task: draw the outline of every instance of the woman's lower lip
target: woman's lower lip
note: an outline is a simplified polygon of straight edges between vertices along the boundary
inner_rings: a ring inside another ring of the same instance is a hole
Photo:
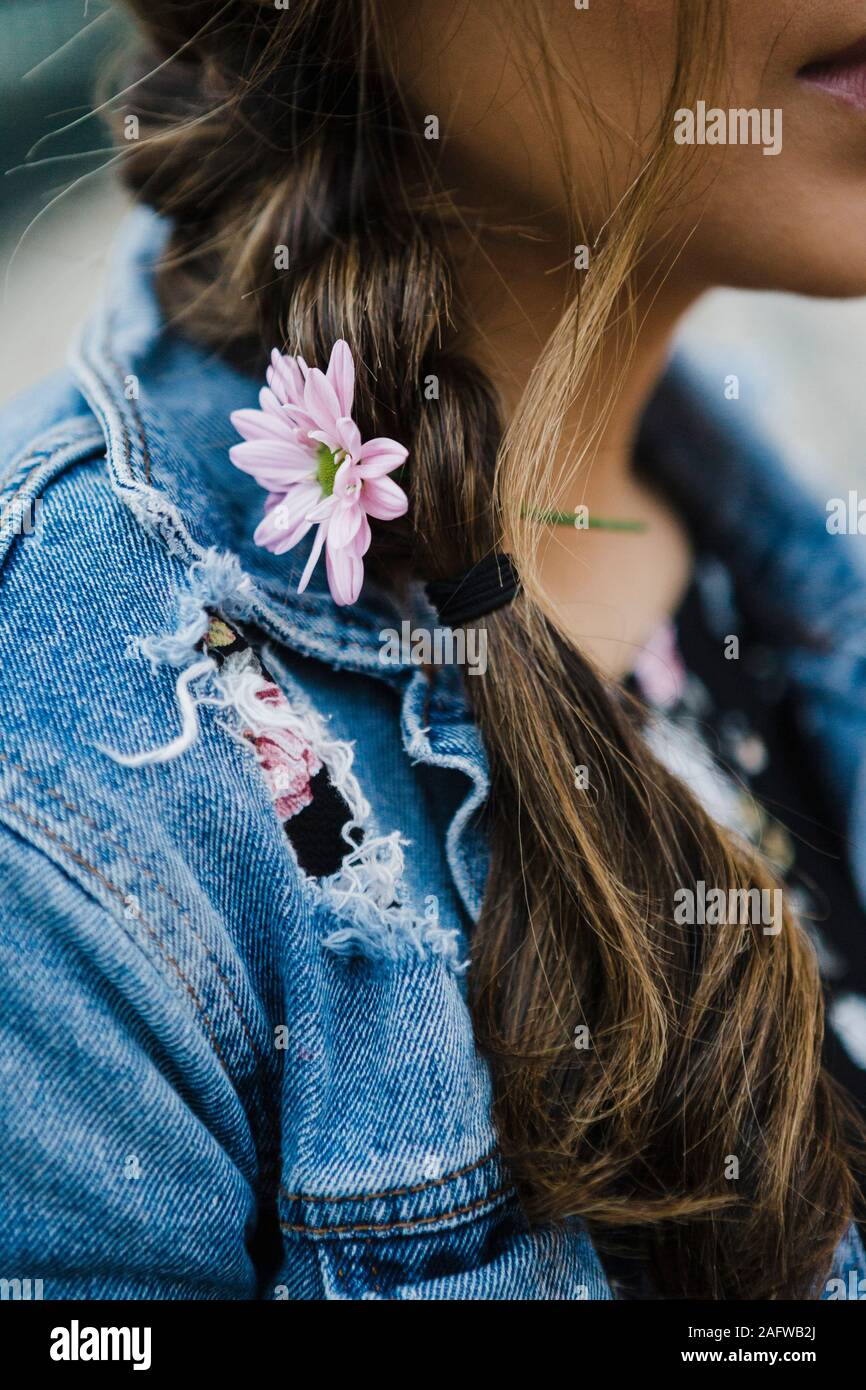
[[[807,64],[798,74],[799,78],[810,85],[817,87],[847,104],[866,112],[866,43],[861,42],[834,59]]]

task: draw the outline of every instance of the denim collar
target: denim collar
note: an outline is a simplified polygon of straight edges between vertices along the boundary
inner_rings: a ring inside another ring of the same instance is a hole
[[[312,657],[389,680],[414,692],[413,752],[430,758],[429,729],[459,744],[455,757],[476,769],[475,802],[481,801],[486,776],[480,739],[472,734],[458,682],[446,673],[422,702],[420,674],[401,659],[384,667],[379,632],[408,616],[390,595],[368,583],[353,609],[337,608],[327,591],[295,592],[305,553],[276,557],[254,545],[252,536],[264,502],[260,487],[229,463],[228,448],[237,438],[228,418],[232,409],[256,405],[259,383],[166,329],[154,287],[153,268],[165,245],[168,225],[147,209],[131,214],[110,274],[105,306],[84,329],[72,357],[75,377],[104,429],[113,484],[132,509],[182,559],[191,564],[211,548],[235,554],[251,583],[250,612],[265,633]],[[845,539],[827,534],[823,508],[807,497],[731,402],[685,363],[675,359],[645,415],[638,451],[680,508],[698,549],[717,554],[727,566],[738,589],[764,607],[797,695],[802,724],[819,746],[818,771],[848,815],[854,872],[866,898],[866,575]],[[824,634],[823,648],[791,636],[797,630]]]

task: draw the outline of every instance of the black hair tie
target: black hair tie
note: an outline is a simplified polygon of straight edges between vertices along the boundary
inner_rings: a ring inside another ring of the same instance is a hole
[[[456,579],[432,581],[425,586],[425,591],[443,623],[451,627],[462,626],[497,610],[512,602],[521,589],[520,578],[511,558],[503,552],[491,552]]]

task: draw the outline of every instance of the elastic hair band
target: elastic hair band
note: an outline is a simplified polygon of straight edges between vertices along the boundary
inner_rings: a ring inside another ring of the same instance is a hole
[[[452,627],[462,626],[497,610],[512,602],[521,589],[520,578],[510,556],[501,552],[491,552],[456,579],[431,581],[424,590],[443,623]]]

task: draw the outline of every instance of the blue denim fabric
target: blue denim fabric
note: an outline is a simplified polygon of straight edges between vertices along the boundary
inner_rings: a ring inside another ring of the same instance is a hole
[[[251,543],[263,494],[228,462],[231,410],[256,404],[257,383],[164,330],[151,282],[166,228],[142,211],[130,220],[106,303],[76,346],[70,373],[41,386],[0,418],[0,701],[0,969],[4,983],[0,1016],[0,1278],[43,1279],[45,1297],[504,1299],[606,1299],[612,1293],[582,1224],[529,1232],[497,1152],[488,1070],[474,1047],[463,969],[487,874],[483,811],[488,786],[483,748],[453,672],[441,671],[432,689],[418,668],[381,664],[379,631],[406,616],[370,584],[353,610],[336,610],[327,592],[295,593],[304,554],[276,558]],[[169,745],[185,720],[180,686],[194,664],[206,608],[255,625],[270,642],[270,666],[293,705],[323,715],[369,804],[367,834],[404,839],[396,906],[339,893],[301,871],[232,710],[208,702],[209,674],[195,683],[197,736],[179,756],[134,768],[117,759]],[[777,586],[777,596],[824,617],[858,612],[866,582],[830,545],[820,519],[748,437],[732,442],[727,430],[714,443],[739,480],[741,515],[728,518],[742,573]],[[854,860],[866,885],[866,845],[857,780],[866,747],[866,692],[861,651],[845,618],[833,656],[822,667],[793,647],[789,655],[808,725],[826,750],[822,765],[851,819]],[[660,425],[671,482],[695,517],[711,504],[689,498],[688,429],[714,429],[682,383],[648,417],[647,448]],[[39,499],[37,524],[22,535],[20,504]],[[840,1253],[837,1274],[863,1259],[856,1242]]]

